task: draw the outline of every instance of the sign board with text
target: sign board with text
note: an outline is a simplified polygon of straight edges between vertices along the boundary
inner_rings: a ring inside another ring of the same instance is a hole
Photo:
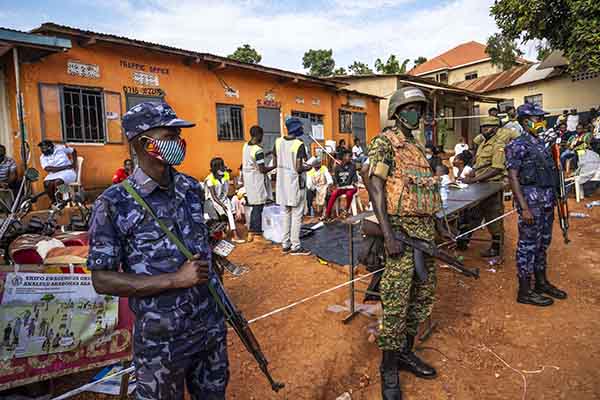
[[[92,286],[89,274],[77,274],[17,273],[0,271],[0,295],[2,299],[0,306],[0,391],[10,388],[103,366],[131,358],[133,315],[129,309],[127,299],[97,295]]]

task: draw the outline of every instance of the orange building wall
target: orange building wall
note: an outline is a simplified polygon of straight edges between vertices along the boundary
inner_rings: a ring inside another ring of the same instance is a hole
[[[120,60],[155,66],[169,69],[168,74],[158,74],[160,87],[166,93],[165,100],[173,106],[179,117],[196,122],[196,127],[182,130],[188,145],[188,155],[179,170],[201,179],[208,173],[210,157],[222,156],[230,168],[236,171],[241,163],[243,141],[217,141],[216,103],[243,105],[244,140],[249,140],[249,127],[258,123],[257,100],[265,98],[266,91],[272,93],[275,101],[281,103],[282,132],[284,132],[283,121],[293,110],[309,112],[324,115],[325,138],[330,139],[339,137],[338,118],[338,107],[347,101],[332,89],[284,80],[276,76],[245,70],[237,70],[229,67],[212,71],[204,64],[185,65],[182,57],[152,52],[148,50],[103,43],[99,42],[88,47],[79,47],[72,37],[73,47],[70,51],[51,55],[39,62],[21,65],[21,86],[25,103],[25,123],[33,153],[31,165],[41,170],[39,163],[40,154],[37,144],[41,139],[39,83],[85,86],[121,93],[122,113],[126,111],[126,97],[122,90],[124,86],[142,87],[133,81],[132,75],[135,70],[121,67]],[[110,184],[113,172],[131,155],[125,138],[122,144],[73,144],[79,154],[85,158],[82,177],[83,185],[90,189],[106,187]],[[70,59],[100,66],[100,79],[73,76],[67,73],[67,63]],[[367,97],[367,135],[372,136],[379,131],[379,111],[377,103]],[[222,81],[239,92],[239,98],[226,97]],[[8,82],[11,111],[15,109],[13,81],[9,77]],[[53,140],[62,137],[62,132],[46,132]],[[15,154],[19,152],[20,142],[16,138],[14,142]],[[297,103],[297,97],[304,98],[304,104]],[[16,119],[13,115],[13,128],[17,130]],[[314,105],[312,99],[319,99],[320,105]]]

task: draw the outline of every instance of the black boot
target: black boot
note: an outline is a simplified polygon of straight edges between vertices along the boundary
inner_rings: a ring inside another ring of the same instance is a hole
[[[481,252],[480,255],[485,258],[492,258],[499,257],[501,254],[501,244],[502,240],[501,236],[495,234],[492,238],[492,242],[490,248],[489,248],[485,251]]]
[[[413,352],[413,348],[415,337],[411,335],[407,335],[407,338],[405,347],[398,357],[398,367],[403,370],[409,371],[419,378],[430,379],[434,379],[437,375],[436,370],[422,360]]]
[[[382,362],[380,367],[381,381],[382,400],[402,400],[402,394],[400,385],[399,374],[397,363],[398,352],[383,350]]]
[[[546,294],[556,299],[562,300],[567,298],[567,293],[559,289],[550,283],[547,279],[546,270],[538,270],[534,271],[535,277],[535,282],[534,291],[539,294]]]
[[[553,304],[553,300],[545,296],[539,294],[532,290],[530,286],[530,282],[528,277],[523,278],[519,277],[519,287],[517,299],[517,303],[528,304],[538,306],[549,306]]]

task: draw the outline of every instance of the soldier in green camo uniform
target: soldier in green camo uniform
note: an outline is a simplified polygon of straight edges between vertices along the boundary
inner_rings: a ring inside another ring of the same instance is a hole
[[[426,256],[425,263],[427,274],[416,274],[412,248],[406,247],[394,237],[394,232],[402,231],[415,239],[433,241],[436,229],[435,214],[440,209],[439,182],[432,172],[422,148],[416,143],[412,133],[418,126],[428,101],[420,88],[406,87],[395,92],[391,98],[388,110],[388,118],[396,122],[394,127],[386,130],[373,139],[369,148],[369,168],[368,189],[384,238],[387,256],[380,288],[383,308],[383,316],[378,345],[384,352],[380,369],[382,381],[382,399],[387,400],[397,400],[402,398],[398,373],[400,369],[409,371],[421,378],[431,379],[436,377],[436,370],[417,357],[412,350],[419,323],[425,320],[432,311],[436,281],[434,260]]]

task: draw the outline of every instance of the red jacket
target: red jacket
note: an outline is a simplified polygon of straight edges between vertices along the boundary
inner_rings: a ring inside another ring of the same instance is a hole
[[[121,168],[118,168],[113,176],[112,180],[113,184],[117,184],[120,183],[125,180],[129,176],[125,170],[125,168],[123,167],[119,167]]]

